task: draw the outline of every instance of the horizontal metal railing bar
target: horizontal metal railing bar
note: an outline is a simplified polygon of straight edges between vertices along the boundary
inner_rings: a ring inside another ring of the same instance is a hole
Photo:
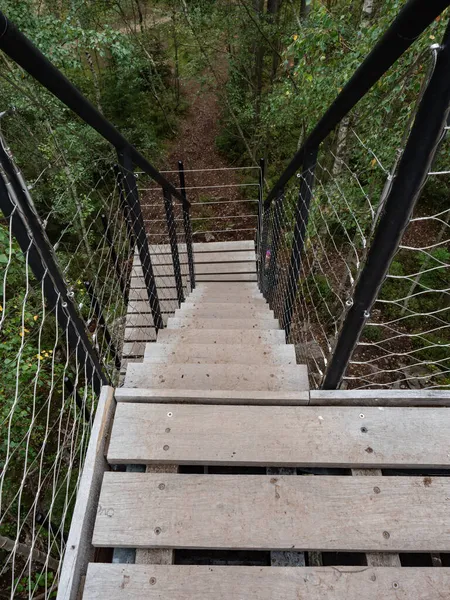
[[[58,69],[44,55],[39,49],[11,23],[0,10],[0,49],[76,114],[87,124],[93,128],[119,151],[127,149],[134,164],[140,168],[162,186],[167,189],[182,202],[188,202],[174,186],[129,143],[126,139]]]
[[[198,217],[191,215],[191,220],[193,221],[216,220],[221,219],[225,220],[229,219],[246,218],[257,218],[256,213],[251,215],[242,215],[220,216]],[[144,219],[144,222],[149,222],[154,223],[161,222],[165,222],[165,219]],[[174,220],[176,222],[181,222],[184,220],[179,218]]]
[[[224,233],[245,232],[250,232],[248,231],[254,232],[256,231],[256,227],[252,227],[254,228],[246,228],[219,230],[211,230],[203,231],[205,230],[200,230],[193,232],[193,235],[199,234],[214,233]],[[158,235],[160,234],[155,234]]]
[[[259,183],[253,183],[249,184],[230,184],[216,185],[194,186],[187,186],[183,189],[187,190],[208,189],[228,188],[231,187],[259,187]],[[139,188],[139,192],[154,191],[161,191],[160,188],[153,187],[149,188]],[[181,188],[173,188],[177,190],[181,190]]]
[[[261,167],[257,166],[248,166],[246,167],[231,167],[213,168],[191,169],[184,169],[184,173],[195,172],[203,172],[220,171],[239,170],[258,169]],[[160,173],[178,173],[178,170],[161,170]],[[138,175],[142,173],[137,172]]]
[[[202,206],[208,205],[225,204],[230,204],[237,203],[235,204],[246,203],[258,203],[258,200],[232,200],[234,201],[222,200],[224,201],[201,202],[191,202],[191,207],[199,205]],[[141,204],[141,208],[156,208],[162,206],[159,204]]]
[[[450,0],[409,0],[399,13],[390,26],[344,87],[321,119],[314,128],[269,193],[264,204],[267,210],[279,190],[285,187],[288,182],[302,166],[306,151],[315,149],[322,143],[329,134],[377,82],[383,75],[406,51],[424,31],[450,4]]]

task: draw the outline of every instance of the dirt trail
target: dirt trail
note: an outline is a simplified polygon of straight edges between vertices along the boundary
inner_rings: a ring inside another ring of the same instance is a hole
[[[194,237],[194,241],[212,241],[211,236],[218,240],[253,239],[254,234],[251,230],[256,224],[257,203],[246,201],[251,198],[256,201],[258,194],[257,181],[258,173],[257,169],[241,170],[224,170],[233,167],[217,149],[215,140],[219,133],[220,105],[214,88],[200,85],[196,80],[190,79],[181,83],[182,94],[189,104],[189,108],[184,117],[175,140],[170,143],[167,164],[169,169],[177,169],[178,159],[183,161],[185,169],[225,169],[222,170],[186,173],[186,187],[220,186],[212,189],[187,190],[188,199],[193,203],[191,213],[194,231],[198,231]],[[247,187],[223,187],[226,186],[238,186],[244,182]],[[178,179],[169,176],[172,181],[178,185]],[[221,204],[204,204],[220,200]],[[241,215],[252,215],[243,219]],[[235,231],[239,229],[249,231]]]

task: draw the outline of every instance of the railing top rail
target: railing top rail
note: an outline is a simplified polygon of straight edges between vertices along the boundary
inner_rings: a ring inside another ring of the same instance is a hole
[[[269,193],[265,202],[265,209],[269,206],[279,190],[285,186],[292,177],[301,168],[307,153],[315,150],[338,124],[375,84],[392,65],[401,57],[423,32],[450,4],[450,0],[409,0],[402,9],[373,49],[358,68],[309,135]]]
[[[120,152],[127,151],[135,165],[140,168],[174,196],[183,203],[189,204],[188,200],[149,162],[126,139],[92,104],[36,47],[25,35],[21,33],[11,21],[0,10],[0,49],[67,106],[85,122],[94,129]]]

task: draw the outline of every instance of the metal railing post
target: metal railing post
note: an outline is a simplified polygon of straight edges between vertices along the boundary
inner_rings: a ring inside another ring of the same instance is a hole
[[[118,152],[119,163],[122,169],[122,179],[124,198],[124,206],[127,206],[129,218],[132,226],[139,255],[150,306],[155,326],[156,332],[164,327],[162,316],[153,269],[143,217],[141,209],[134,171],[134,165],[130,153],[126,149]],[[128,213],[124,211],[126,219]]]
[[[265,159],[261,158],[259,162],[259,177],[258,200],[258,215],[256,237],[257,274],[260,290],[262,286],[262,277],[264,270],[264,263],[261,250],[263,223],[263,201],[264,189],[265,167]]]
[[[192,230],[190,216],[190,205],[187,201],[184,168],[183,162],[180,160],[178,163],[181,194],[185,200],[183,203],[183,218],[186,242],[191,290],[195,289],[195,271],[192,236]]]
[[[171,194],[167,188],[163,188],[164,205],[166,214],[167,225],[173,265],[177,293],[177,297],[179,305],[184,302],[184,294],[178,248],[177,233]]]
[[[266,297],[267,292],[268,278],[268,269],[266,263],[266,256],[268,248],[269,229],[271,221],[271,217],[273,209],[271,204],[268,208],[264,207],[263,218],[262,232],[261,239],[261,287],[260,287],[262,294]]]
[[[309,217],[309,212],[314,182],[314,173],[317,161],[318,148],[305,153],[305,160],[302,173],[296,213],[296,217],[287,286],[282,315],[282,326],[285,330],[286,340],[290,332],[295,300],[298,289],[298,284],[302,255],[304,248],[306,233]]]
[[[272,224],[272,234],[269,265],[268,272],[268,279],[267,296],[270,304],[272,304],[275,288],[277,284],[278,270],[278,252],[280,244],[281,232],[281,219],[283,211],[284,190],[282,189],[278,191],[275,202],[273,219]]]
[[[392,262],[428,174],[447,120],[450,104],[450,22],[442,44],[437,52],[435,68],[421,102],[392,186],[370,248],[368,252],[366,262],[354,289],[352,305],[345,316],[323,384],[323,389],[336,389],[345,373],[355,347]]]
[[[84,324],[72,300],[72,295],[63,276],[60,271],[51,246],[41,222],[35,211],[26,191],[17,175],[18,171],[7,152],[2,139],[0,137],[0,164],[4,172],[5,180],[0,172],[0,207],[6,218],[11,220],[12,231],[23,252],[27,257],[29,266],[37,280],[42,283],[44,294],[48,303],[48,309],[54,312],[58,324],[63,331],[67,331],[67,337],[70,349],[77,357],[78,362],[86,366],[87,380],[91,382],[96,393],[100,393],[101,385],[109,385],[109,379],[103,371],[99,357],[90,341]]]

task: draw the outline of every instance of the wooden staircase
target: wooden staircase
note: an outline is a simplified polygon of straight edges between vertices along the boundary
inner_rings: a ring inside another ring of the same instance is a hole
[[[332,406],[308,406],[309,390],[306,366],[296,364],[294,347],[285,343],[284,334],[254,281],[210,281],[200,283],[153,343],[147,344],[143,362],[128,364],[124,387],[116,390],[117,405],[107,456],[110,465],[145,465],[146,472],[105,472],[92,541],[96,548],[137,548],[135,564],[90,563],[84,589],[83,599],[234,600],[434,600],[450,598],[450,568],[401,567],[404,553],[450,553],[450,479],[428,471],[450,468],[450,414],[447,408]],[[235,558],[223,566],[214,562],[214,551],[257,551],[268,557],[267,566],[249,566]],[[362,564],[351,566],[323,566],[317,552],[362,553]],[[178,564],[176,550],[192,551],[191,564]],[[195,559],[198,548],[212,553],[208,564]],[[382,469],[398,469],[403,476],[383,475]]]

